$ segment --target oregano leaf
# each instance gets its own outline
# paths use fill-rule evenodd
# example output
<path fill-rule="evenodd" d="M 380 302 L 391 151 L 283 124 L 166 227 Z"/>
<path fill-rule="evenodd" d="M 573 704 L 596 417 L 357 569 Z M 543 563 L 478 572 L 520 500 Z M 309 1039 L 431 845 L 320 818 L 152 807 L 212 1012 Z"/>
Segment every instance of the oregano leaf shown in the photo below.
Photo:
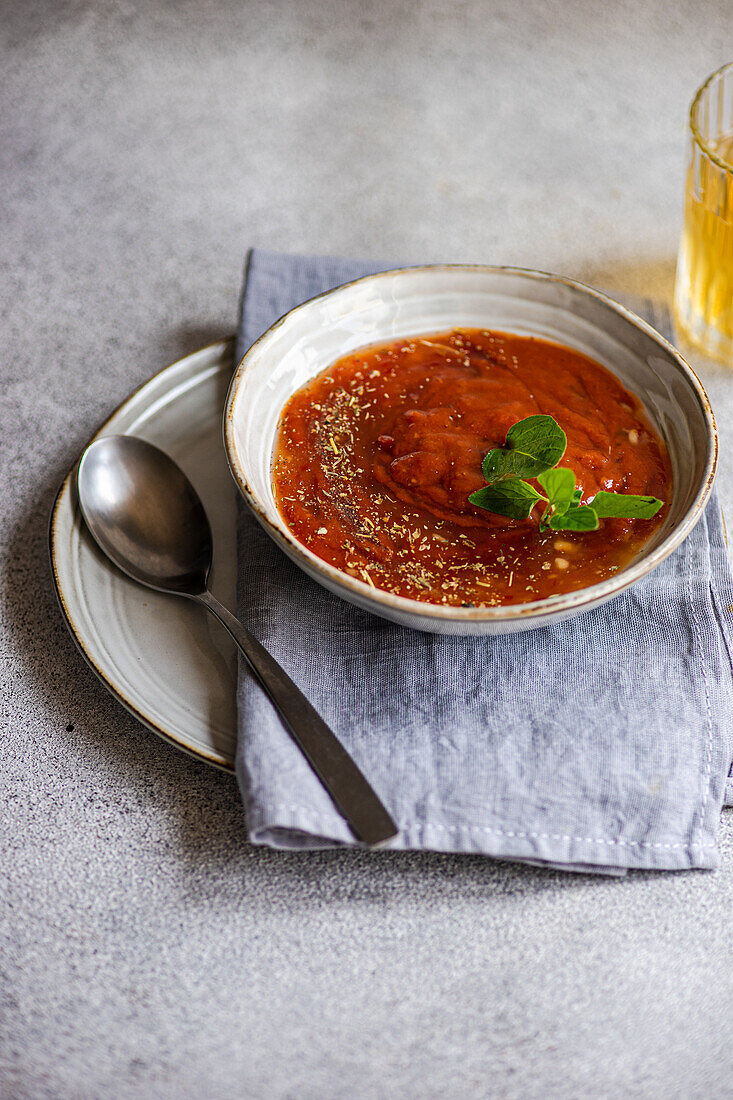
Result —
<path fill-rule="evenodd" d="M 527 482 L 516 478 L 483 487 L 470 495 L 468 499 L 474 505 L 503 516 L 518 520 L 527 519 L 537 502 L 544 498 Z"/>
<path fill-rule="evenodd" d="M 495 448 L 488 452 L 483 462 L 483 472 L 487 483 L 518 477 L 522 478 L 533 477 L 555 466 L 564 454 L 567 444 L 566 434 L 552 416 L 533 415 L 516 423 L 507 431 L 505 448 Z"/>
<path fill-rule="evenodd" d="M 599 527 L 599 518 L 593 507 L 586 505 L 571 505 L 565 513 L 561 515 L 555 514 L 550 517 L 548 523 L 549 527 L 554 530 L 564 530 L 587 531 L 594 530 Z"/>
<path fill-rule="evenodd" d="M 573 502 L 575 494 L 575 476 L 571 470 L 563 467 L 556 467 L 537 476 L 537 480 L 547 494 L 554 515 L 563 515 Z"/>
<path fill-rule="evenodd" d="M 663 505 L 662 501 L 652 496 L 646 496 L 600 491 L 589 503 L 600 518 L 640 518 L 645 519 L 652 518 Z"/>

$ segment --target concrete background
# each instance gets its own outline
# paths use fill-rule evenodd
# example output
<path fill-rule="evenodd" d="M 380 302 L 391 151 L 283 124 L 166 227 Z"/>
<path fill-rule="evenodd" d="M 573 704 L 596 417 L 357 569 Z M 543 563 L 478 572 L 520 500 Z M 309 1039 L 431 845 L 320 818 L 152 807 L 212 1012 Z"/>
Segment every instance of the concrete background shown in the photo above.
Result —
<path fill-rule="evenodd" d="M 95 426 L 134 386 L 165 364 L 233 329 L 243 255 L 249 244 L 405 261 L 470 260 L 540 267 L 629 292 L 669 296 L 680 223 L 687 104 L 702 78 L 733 55 L 733 6 L 729 0 L 546 3 L 468 0 L 229 0 L 101 3 L 7 1 L 0 6 L 0 195 L 3 328 L 0 399 L 3 587 L 0 872 L 0 1095 L 10 1098 L 163 1097 L 364 1098 L 403 1097 L 703 1097 L 732 1094 L 733 1058 L 733 823 L 728 813 L 721 824 L 722 867 L 716 874 L 637 874 L 618 882 L 439 855 L 277 854 L 248 847 L 234 780 L 178 754 L 129 718 L 81 662 L 55 608 L 46 558 L 46 521 L 56 486 Z M 733 515 L 733 374 L 693 357 L 716 404 L 722 432 L 721 496 Z"/>

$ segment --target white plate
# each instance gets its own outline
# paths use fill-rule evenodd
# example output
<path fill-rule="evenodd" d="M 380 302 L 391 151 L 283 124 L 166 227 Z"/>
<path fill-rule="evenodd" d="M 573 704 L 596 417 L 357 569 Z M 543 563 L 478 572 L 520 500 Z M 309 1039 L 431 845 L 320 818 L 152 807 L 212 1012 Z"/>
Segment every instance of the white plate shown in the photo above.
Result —
<path fill-rule="evenodd" d="M 234 645 L 208 612 L 185 600 L 153 592 L 133 583 L 110 565 L 86 531 L 76 500 L 75 467 L 66 477 L 55 502 L 50 525 L 50 547 L 55 584 L 67 625 L 90 665 L 117 699 L 149 728 L 192 755 L 232 771 L 236 739 L 235 702 L 237 659 Z M 192 354 L 161 371 L 124 402 L 93 437 L 124 433 L 139 436 L 168 452 L 192 480 L 207 510 L 214 536 L 213 591 L 226 606 L 234 609 L 236 558 L 236 490 L 229 475 L 222 440 L 222 412 L 233 367 L 234 341 L 227 340 Z"/>

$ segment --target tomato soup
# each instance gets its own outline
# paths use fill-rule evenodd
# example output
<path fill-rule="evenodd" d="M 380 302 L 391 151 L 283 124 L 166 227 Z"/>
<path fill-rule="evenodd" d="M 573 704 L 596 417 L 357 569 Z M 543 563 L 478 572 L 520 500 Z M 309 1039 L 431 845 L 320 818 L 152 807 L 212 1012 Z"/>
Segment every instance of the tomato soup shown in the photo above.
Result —
<path fill-rule="evenodd" d="M 638 399 L 607 369 L 575 350 L 542 339 L 486 330 L 459 329 L 364 348 L 346 355 L 295 393 L 283 410 L 273 464 L 273 481 L 278 508 L 295 537 L 321 559 L 374 587 L 415 600 L 451 606 L 494 606 L 528 602 L 596 584 L 630 563 L 665 518 L 666 506 L 652 519 L 604 519 L 595 532 L 540 531 L 541 507 L 523 521 L 508 519 L 473 506 L 467 497 L 483 485 L 482 460 L 490 449 L 503 446 L 509 427 L 532 414 L 551 414 L 567 434 L 567 449 L 559 465 L 572 469 L 585 502 L 600 490 L 655 496 L 669 503 L 672 473 L 665 445 L 650 423 Z"/>

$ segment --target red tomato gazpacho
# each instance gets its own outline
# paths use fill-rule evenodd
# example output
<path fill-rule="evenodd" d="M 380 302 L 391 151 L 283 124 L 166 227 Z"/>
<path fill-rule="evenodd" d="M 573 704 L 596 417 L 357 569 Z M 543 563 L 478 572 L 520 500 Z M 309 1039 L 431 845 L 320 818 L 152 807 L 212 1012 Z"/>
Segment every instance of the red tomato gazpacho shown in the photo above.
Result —
<path fill-rule="evenodd" d="M 478 329 L 457 329 L 363 348 L 346 355 L 297 391 L 283 409 L 273 465 L 273 482 L 278 507 L 292 534 L 318 557 L 374 587 L 414 600 L 452 606 L 494 606 L 529 602 L 596 584 L 630 563 L 664 520 L 666 506 L 652 519 L 604 519 L 594 531 L 541 531 L 539 507 L 525 520 L 509 519 L 470 504 L 468 496 L 483 486 L 482 461 L 491 448 L 502 447 L 511 425 L 533 414 L 551 415 L 567 434 L 567 449 L 559 464 L 573 470 L 584 503 L 601 491 L 652 495 L 670 501 L 671 469 L 665 444 L 650 423 L 639 400 L 608 370 L 576 350 L 538 338 Z"/>

